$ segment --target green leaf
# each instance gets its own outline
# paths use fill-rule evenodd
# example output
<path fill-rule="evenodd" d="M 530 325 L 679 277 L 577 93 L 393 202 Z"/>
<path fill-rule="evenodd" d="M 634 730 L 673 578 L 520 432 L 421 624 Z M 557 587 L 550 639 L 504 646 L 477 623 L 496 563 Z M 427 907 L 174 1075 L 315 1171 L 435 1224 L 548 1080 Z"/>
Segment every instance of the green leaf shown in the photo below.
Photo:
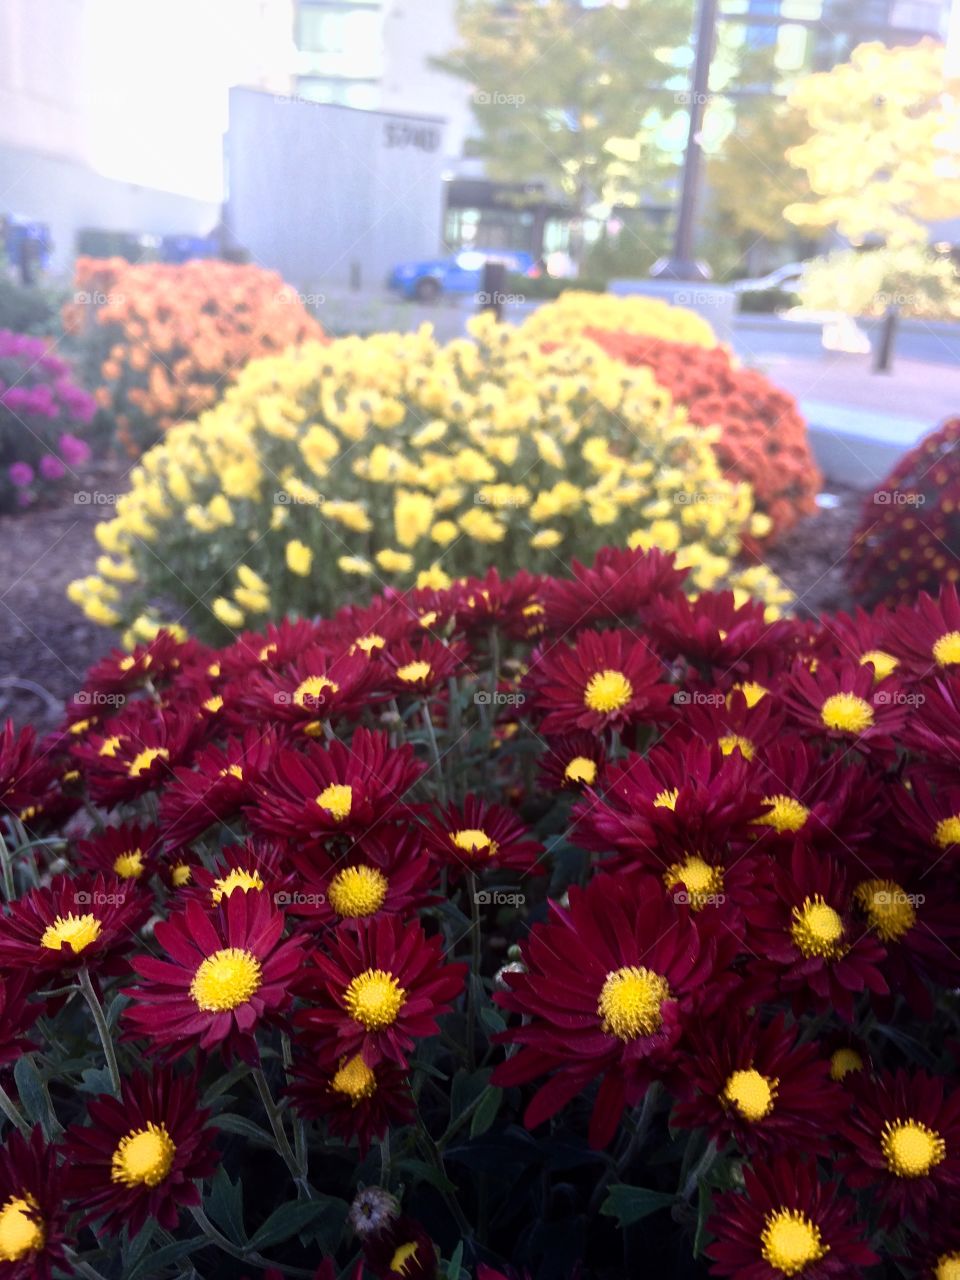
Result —
<path fill-rule="evenodd" d="M 273 1212 L 254 1234 L 250 1242 L 250 1250 L 261 1250 L 266 1249 L 299 1234 L 323 1215 L 327 1207 L 323 1201 L 313 1200 L 290 1202 L 281 1206 Z"/>
<path fill-rule="evenodd" d="M 210 1194 L 205 1205 L 207 1214 L 233 1243 L 243 1246 L 247 1240 L 243 1217 L 242 1183 L 239 1178 L 236 1183 L 232 1183 L 225 1169 L 221 1165 L 213 1179 Z"/>
<path fill-rule="evenodd" d="M 458 1117 L 481 1095 L 488 1084 L 492 1069 L 484 1068 L 471 1073 L 464 1069 L 457 1072 L 452 1081 L 451 1088 L 450 1117 L 452 1122 Z"/>
<path fill-rule="evenodd" d="M 461 1239 L 451 1257 L 447 1272 L 448 1280 L 460 1280 L 461 1266 L 464 1248 L 464 1243 Z"/>
<path fill-rule="evenodd" d="M 601 1214 L 617 1218 L 621 1227 L 627 1227 L 662 1209 L 672 1206 L 676 1198 L 674 1194 L 634 1187 L 624 1184 L 617 1184 L 609 1188 L 607 1197 L 601 1208 Z"/>
<path fill-rule="evenodd" d="M 17 1061 L 14 1068 L 14 1079 L 23 1109 L 30 1121 L 41 1125 L 45 1136 L 49 1139 L 51 1135 L 51 1112 L 49 1100 L 43 1081 L 30 1055 L 23 1055 Z"/>
<path fill-rule="evenodd" d="M 694 1256 L 699 1258 L 702 1254 L 705 1242 L 706 1230 L 706 1225 L 712 1213 L 713 1203 L 713 1196 L 708 1182 L 705 1178 L 700 1183 L 698 1190 L 698 1209 L 697 1222 L 693 1246 Z"/>
<path fill-rule="evenodd" d="M 423 1161 L 414 1158 L 406 1157 L 395 1162 L 394 1168 L 400 1175 L 406 1175 L 414 1181 L 426 1181 L 444 1193 L 455 1192 L 457 1187 L 433 1166 Z"/>
<path fill-rule="evenodd" d="M 497 1008 L 486 1003 L 479 1010 L 479 1018 L 485 1029 L 491 1034 L 499 1033 L 506 1029 L 507 1023 Z"/>
<path fill-rule="evenodd" d="M 124 1272 L 124 1280 L 136 1280 L 156 1273 L 196 1251 L 206 1246 L 208 1242 L 205 1237 L 201 1236 L 186 1240 L 176 1241 L 155 1250 L 145 1256 L 129 1270 Z"/>
<path fill-rule="evenodd" d="M 78 1086 L 79 1091 L 92 1094 L 110 1093 L 112 1089 L 112 1083 L 109 1070 L 105 1068 L 86 1068 L 82 1073 L 82 1081 Z"/>
<path fill-rule="evenodd" d="M 502 1100 L 503 1092 L 502 1088 L 495 1086 L 488 1086 L 471 1119 L 470 1130 L 470 1136 L 473 1138 L 483 1134 L 490 1128 L 496 1117 Z"/>
<path fill-rule="evenodd" d="M 239 1063 L 228 1072 L 218 1076 L 216 1080 L 205 1092 L 202 1099 L 202 1107 L 209 1107 L 214 1100 L 227 1091 L 240 1080 L 249 1075 L 250 1069 L 246 1063 Z"/>
<path fill-rule="evenodd" d="M 226 1112 L 212 1117 L 210 1123 L 223 1131 L 241 1135 L 256 1143 L 272 1147 L 274 1143 L 273 1135 L 245 1117 L 231 1113 Z"/>

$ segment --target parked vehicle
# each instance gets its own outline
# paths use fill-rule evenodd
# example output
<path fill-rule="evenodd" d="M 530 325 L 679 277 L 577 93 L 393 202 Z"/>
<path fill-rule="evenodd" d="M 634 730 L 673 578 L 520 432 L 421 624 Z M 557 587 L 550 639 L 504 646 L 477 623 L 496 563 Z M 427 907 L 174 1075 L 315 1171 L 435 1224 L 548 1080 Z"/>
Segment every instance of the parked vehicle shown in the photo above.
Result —
<path fill-rule="evenodd" d="M 533 277 L 541 274 L 537 262 L 529 252 L 520 251 L 476 249 L 462 251 L 450 257 L 400 264 L 394 268 L 388 279 L 388 287 L 406 299 L 429 303 L 435 301 L 444 294 L 461 295 L 479 292 L 482 288 L 484 267 L 487 262 L 502 262 L 511 274 Z"/>

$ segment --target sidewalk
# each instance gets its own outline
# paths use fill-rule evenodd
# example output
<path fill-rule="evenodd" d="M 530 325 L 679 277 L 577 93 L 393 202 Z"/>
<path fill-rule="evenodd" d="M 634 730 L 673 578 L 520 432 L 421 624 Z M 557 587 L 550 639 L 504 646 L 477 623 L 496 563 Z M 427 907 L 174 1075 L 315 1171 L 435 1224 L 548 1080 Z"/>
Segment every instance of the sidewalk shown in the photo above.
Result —
<path fill-rule="evenodd" d="M 896 359 L 892 374 L 874 374 L 871 357 L 824 352 L 818 359 L 768 355 L 755 364 L 796 397 L 809 424 L 813 450 L 826 478 L 858 487 L 875 486 L 911 445 L 947 418 L 960 413 L 960 367 Z"/>

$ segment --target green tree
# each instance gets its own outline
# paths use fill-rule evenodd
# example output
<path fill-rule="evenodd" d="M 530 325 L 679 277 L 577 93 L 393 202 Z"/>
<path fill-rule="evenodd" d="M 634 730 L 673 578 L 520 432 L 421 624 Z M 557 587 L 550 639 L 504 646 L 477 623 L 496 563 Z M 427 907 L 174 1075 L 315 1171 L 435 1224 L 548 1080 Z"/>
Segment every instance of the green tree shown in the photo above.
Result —
<path fill-rule="evenodd" d="M 674 101 L 675 91 L 666 86 L 670 77 L 685 74 L 677 64 L 678 35 L 691 29 L 693 0 L 627 0 L 588 10 L 569 0 L 514 0 L 509 5 L 492 0 L 459 0 L 460 44 L 434 65 L 472 84 L 472 102 L 479 130 L 472 153 L 483 158 L 491 178 L 507 181 L 541 180 L 550 190 L 562 194 L 578 216 L 594 203 L 609 202 L 622 190 L 624 175 L 623 141 L 643 135 L 645 122 Z M 654 175 L 661 160 L 655 146 L 635 146 L 636 162 L 630 164 L 632 184 L 642 181 L 645 170 Z"/>

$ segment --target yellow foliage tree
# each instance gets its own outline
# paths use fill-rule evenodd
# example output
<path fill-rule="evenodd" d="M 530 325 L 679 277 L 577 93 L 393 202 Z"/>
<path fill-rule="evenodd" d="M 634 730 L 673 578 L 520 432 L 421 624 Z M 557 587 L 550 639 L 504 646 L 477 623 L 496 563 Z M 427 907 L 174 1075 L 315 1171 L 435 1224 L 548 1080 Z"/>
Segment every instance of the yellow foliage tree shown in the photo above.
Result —
<path fill-rule="evenodd" d="M 847 63 L 800 80 L 790 95 L 789 104 L 805 114 L 812 136 L 788 151 L 789 162 L 806 172 L 813 197 L 787 205 L 784 216 L 796 225 L 814 231 L 834 227 L 855 245 L 877 237 L 893 248 L 927 241 L 926 221 L 960 216 L 960 98 L 955 97 L 958 86 L 945 82 L 944 48 L 931 39 L 913 46 L 889 49 L 878 43 L 859 45 Z"/>

